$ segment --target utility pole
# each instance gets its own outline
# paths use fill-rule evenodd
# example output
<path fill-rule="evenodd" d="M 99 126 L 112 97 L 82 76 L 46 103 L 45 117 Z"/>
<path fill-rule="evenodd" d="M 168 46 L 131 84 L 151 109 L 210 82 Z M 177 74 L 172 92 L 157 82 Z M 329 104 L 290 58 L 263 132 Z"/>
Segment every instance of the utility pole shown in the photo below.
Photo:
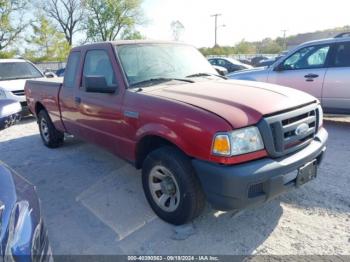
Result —
<path fill-rule="evenodd" d="M 215 14 L 210 16 L 215 18 L 215 32 L 214 30 L 215 34 L 215 43 L 214 47 L 218 46 L 217 45 L 217 31 L 218 27 L 217 24 L 217 20 L 218 16 L 221 16 L 221 14 Z"/>
<path fill-rule="evenodd" d="M 286 36 L 286 32 L 289 31 L 285 29 L 280 31 L 284 32 L 283 33 L 283 49 L 286 50 L 287 49 Z"/>

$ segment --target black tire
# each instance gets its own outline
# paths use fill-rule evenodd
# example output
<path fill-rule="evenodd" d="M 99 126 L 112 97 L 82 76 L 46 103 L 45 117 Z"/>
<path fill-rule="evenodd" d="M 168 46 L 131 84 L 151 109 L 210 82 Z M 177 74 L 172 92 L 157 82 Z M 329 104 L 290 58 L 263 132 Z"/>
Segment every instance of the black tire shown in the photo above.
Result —
<path fill-rule="evenodd" d="M 42 140 L 45 145 L 50 148 L 56 148 L 62 145 L 64 141 L 64 133 L 57 130 L 53 124 L 46 110 L 41 110 L 38 114 L 38 124 Z M 46 132 L 42 126 L 44 122 L 44 120 L 47 127 L 47 128 Z"/>
<path fill-rule="evenodd" d="M 199 181 L 192 166 L 189 158 L 181 152 L 175 148 L 169 147 L 162 147 L 150 153 L 144 161 L 142 171 L 142 182 L 145 195 L 152 209 L 160 218 L 169 223 L 177 225 L 184 224 L 191 221 L 201 213 L 205 205 L 205 198 Z M 164 211 L 157 203 L 152 195 L 150 181 L 152 179 L 151 171 L 159 167 L 163 167 L 170 171 L 176 183 L 179 193 L 179 199 L 176 209 L 172 211 Z M 160 195 L 162 195 L 162 191 L 160 189 Z"/>

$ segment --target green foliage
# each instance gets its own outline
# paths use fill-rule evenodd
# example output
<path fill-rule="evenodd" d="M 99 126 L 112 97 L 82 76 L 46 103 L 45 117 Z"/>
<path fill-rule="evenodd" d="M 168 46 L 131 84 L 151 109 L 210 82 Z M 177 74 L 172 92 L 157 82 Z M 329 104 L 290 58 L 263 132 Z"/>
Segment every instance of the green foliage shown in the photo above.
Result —
<path fill-rule="evenodd" d="M 212 48 L 200 48 L 201 53 L 206 56 L 211 55 L 221 55 L 244 54 L 253 54 L 260 53 L 271 54 L 275 54 L 279 53 L 283 51 L 282 44 L 276 40 L 274 40 L 267 38 L 260 42 L 248 42 L 243 39 L 238 43 L 234 46 L 216 46 Z"/>
<path fill-rule="evenodd" d="M 13 51 L 0 51 L 0 59 L 3 58 L 12 58 L 16 55 L 17 51 L 15 50 L 11 50 Z"/>
<path fill-rule="evenodd" d="M 117 39 L 118 36 L 122 35 L 125 30 L 133 31 L 136 24 L 139 23 L 142 18 L 141 7 L 141 0 L 85 0 L 84 4 L 87 10 L 88 16 L 86 27 L 87 33 L 87 38 L 93 41 L 109 41 Z"/>
<path fill-rule="evenodd" d="M 121 39 L 128 40 L 138 40 L 145 39 L 145 37 L 138 31 L 129 29 L 125 29 L 122 34 Z"/>
<path fill-rule="evenodd" d="M 8 47 L 12 44 L 17 40 L 24 29 L 25 29 L 26 25 L 22 20 L 22 15 L 21 17 L 20 12 L 24 10 L 27 1 L 17 0 L 0 0 L 0 51 L 2 51 Z M 14 17 L 17 13 L 16 23 L 14 23 Z"/>
<path fill-rule="evenodd" d="M 257 43 L 257 46 L 260 53 L 267 54 L 277 54 L 283 51 L 283 41 L 282 43 L 277 42 L 277 40 L 273 40 L 270 38 L 266 38 L 261 41 L 262 42 Z"/>
<path fill-rule="evenodd" d="M 27 42 L 33 46 L 33 49 L 26 49 L 25 56 L 28 59 L 35 62 L 48 61 L 65 61 L 69 53 L 70 49 L 69 43 L 65 39 L 64 34 L 58 32 L 56 28 L 46 19 L 44 15 L 40 15 L 36 22 L 32 23 L 33 34 L 30 39 L 27 39 Z"/>
<path fill-rule="evenodd" d="M 235 49 L 235 53 L 238 54 L 253 54 L 257 52 L 256 44 L 249 42 L 248 42 L 243 39 L 234 47 Z"/>

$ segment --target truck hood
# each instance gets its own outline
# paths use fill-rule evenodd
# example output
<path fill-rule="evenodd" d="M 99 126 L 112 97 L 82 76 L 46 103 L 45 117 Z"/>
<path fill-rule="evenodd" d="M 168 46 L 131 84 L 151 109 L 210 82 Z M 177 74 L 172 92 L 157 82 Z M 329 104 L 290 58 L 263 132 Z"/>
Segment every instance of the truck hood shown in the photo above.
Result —
<path fill-rule="evenodd" d="M 24 88 L 26 80 L 30 80 L 28 79 L 18 79 L 14 80 L 10 80 L 0 81 L 0 88 L 1 88 L 7 91 L 11 91 L 24 90 Z"/>
<path fill-rule="evenodd" d="M 158 86 L 148 91 L 149 94 L 183 102 L 211 112 L 223 118 L 231 124 L 233 128 L 238 128 L 256 124 L 263 116 L 276 113 L 316 101 L 317 99 L 303 92 L 289 88 L 265 83 L 248 81 L 230 80 L 220 80 L 218 81 L 206 81 L 187 84 L 169 85 Z"/>

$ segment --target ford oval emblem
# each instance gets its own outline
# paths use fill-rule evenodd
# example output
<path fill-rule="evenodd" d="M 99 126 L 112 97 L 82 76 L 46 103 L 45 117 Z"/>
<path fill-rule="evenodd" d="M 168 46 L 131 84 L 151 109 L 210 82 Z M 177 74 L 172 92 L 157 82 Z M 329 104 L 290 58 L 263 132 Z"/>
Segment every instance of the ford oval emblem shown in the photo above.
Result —
<path fill-rule="evenodd" d="M 306 134 L 309 129 L 309 125 L 305 123 L 300 124 L 297 128 L 296 127 L 295 133 L 297 136 L 301 136 Z"/>

